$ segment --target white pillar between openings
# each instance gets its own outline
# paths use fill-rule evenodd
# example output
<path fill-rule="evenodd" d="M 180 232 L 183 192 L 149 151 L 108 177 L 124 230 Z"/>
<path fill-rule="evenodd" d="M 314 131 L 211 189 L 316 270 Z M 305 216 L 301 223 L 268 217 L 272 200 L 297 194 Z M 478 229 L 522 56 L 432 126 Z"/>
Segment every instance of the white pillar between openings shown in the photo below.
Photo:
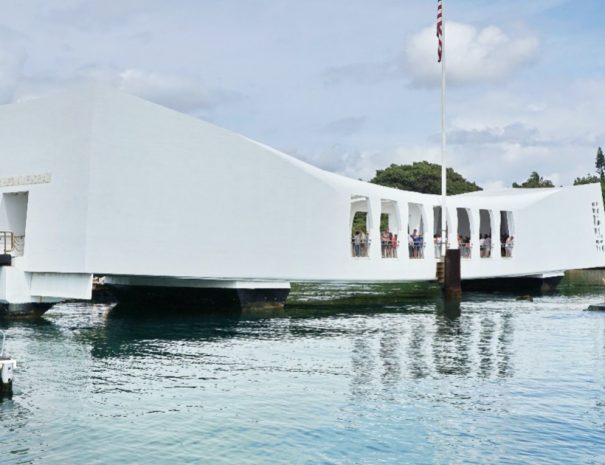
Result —
<path fill-rule="evenodd" d="M 470 238 L 471 238 L 472 249 L 471 252 L 471 258 L 480 258 L 480 246 L 479 242 L 480 238 L 480 225 L 481 221 L 480 217 L 480 213 L 478 209 L 476 210 L 466 209 L 469 215 L 469 219 L 471 234 Z"/>
<path fill-rule="evenodd" d="M 380 223 L 381 211 L 381 202 L 380 198 L 370 198 L 369 201 L 368 223 L 369 231 L 369 235 L 371 242 L 368 256 L 372 259 L 381 259 Z"/>
<path fill-rule="evenodd" d="M 401 220 L 401 232 L 399 238 L 399 245 L 398 256 L 400 260 L 402 259 L 409 260 L 408 245 L 408 239 L 409 235 L 408 231 L 409 227 L 409 211 L 408 202 L 398 202 L 399 213 Z"/>
<path fill-rule="evenodd" d="M 435 251 L 433 233 L 435 226 L 434 221 L 434 217 L 433 206 L 431 205 L 424 204 L 423 207 L 425 214 L 425 220 L 424 243 L 425 243 L 424 254 L 425 258 L 433 260 L 435 259 Z"/>
<path fill-rule="evenodd" d="M 457 214 L 456 207 L 446 209 L 447 214 L 448 232 L 448 248 L 453 249 L 458 249 L 459 247 L 457 238 L 458 224 Z"/>
<path fill-rule="evenodd" d="M 501 258 L 500 229 L 500 210 L 491 210 L 492 225 L 491 250 L 491 259 L 500 260 Z"/>

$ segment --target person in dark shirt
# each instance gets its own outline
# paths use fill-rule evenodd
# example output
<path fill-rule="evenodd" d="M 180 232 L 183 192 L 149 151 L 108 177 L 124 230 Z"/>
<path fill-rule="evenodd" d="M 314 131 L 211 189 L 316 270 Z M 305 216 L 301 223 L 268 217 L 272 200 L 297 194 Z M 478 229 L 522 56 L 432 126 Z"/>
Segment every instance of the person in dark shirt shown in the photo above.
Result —
<path fill-rule="evenodd" d="M 422 258 L 423 256 L 423 239 L 422 235 L 419 234 L 414 237 L 414 257 L 417 258 Z"/>

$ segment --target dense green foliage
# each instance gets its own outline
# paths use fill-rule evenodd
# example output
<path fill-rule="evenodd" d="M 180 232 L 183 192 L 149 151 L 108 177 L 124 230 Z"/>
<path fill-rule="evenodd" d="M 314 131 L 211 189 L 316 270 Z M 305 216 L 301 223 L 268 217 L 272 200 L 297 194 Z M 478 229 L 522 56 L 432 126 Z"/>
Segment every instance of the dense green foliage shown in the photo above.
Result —
<path fill-rule="evenodd" d="M 596 183 L 600 182 L 600 180 L 599 176 L 595 175 L 588 174 L 585 176 L 576 178 L 574 181 L 574 185 L 580 185 Z"/>
<path fill-rule="evenodd" d="M 424 161 L 419 162 L 415 162 L 411 165 L 397 165 L 393 164 L 384 170 L 377 170 L 375 177 L 370 182 L 381 185 L 410 191 L 433 194 L 441 194 L 441 166 L 436 164 L 431 163 Z M 483 189 L 474 183 L 467 180 L 461 175 L 451 168 L 447 168 L 447 194 L 452 195 L 481 190 Z"/>
<path fill-rule="evenodd" d="M 512 187 L 515 188 L 551 188 L 555 186 L 550 180 L 542 178 L 535 170 L 530 175 L 526 181 L 520 184 L 513 182 Z"/>
<path fill-rule="evenodd" d="M 356 212 L 353 219 L 352 230 L 352 236 L 358 231 L 362 232 L 367 233 L 367 212 Z"/>
<path fill-rule="evenodd" d="M 605 176 L 605 156 L 600 146 L 597 151 L 595 166 L 600 178 L 603 179 Z"/>
<path fill-rule="evenodd" d="M 367 212 L 356 212 L 353 220 L 352 229 L 352 235 L 354 235 L 356 231 L 359 231 L 367 233 Z M 380 231 L 388 230 L 388 214 L 382 213 L 381 214 Z"/>
<path fill-rule="evenodd" d="M 574 185 L 579 185 L 595 183 L 600 183 L 601 187 L 602 194 L 605 204 L 605 157 L 600 146 L 597 151 L 595 164 L 596 172 L 598 174 L 593 175 L 589 173 L 585 176 L 576 178 L 574 181 Z"/>

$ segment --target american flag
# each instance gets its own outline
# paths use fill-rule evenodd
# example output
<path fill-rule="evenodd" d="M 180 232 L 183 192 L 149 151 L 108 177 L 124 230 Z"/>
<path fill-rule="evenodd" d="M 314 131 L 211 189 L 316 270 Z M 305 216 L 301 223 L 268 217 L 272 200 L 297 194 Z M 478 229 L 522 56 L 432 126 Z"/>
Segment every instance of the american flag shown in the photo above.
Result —
<path fill-rule="evenodd" d="M 442 0 L 438 0 L 437 23 L 436 30 L 438 41 L 438 62 L 441 62 L 442 58 L 442 49 L 443 43 L 442 45 L 443 31 L 443 19 Z"/>

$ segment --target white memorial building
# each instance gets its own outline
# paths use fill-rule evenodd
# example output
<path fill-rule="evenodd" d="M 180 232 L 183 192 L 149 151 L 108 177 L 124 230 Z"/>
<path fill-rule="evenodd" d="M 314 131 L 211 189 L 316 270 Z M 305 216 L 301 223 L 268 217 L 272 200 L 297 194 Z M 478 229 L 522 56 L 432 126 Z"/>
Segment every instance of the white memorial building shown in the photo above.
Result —
<path fill-rule="evenodd" d="M 93 275 L 103 275 L 118 297 L 142 299 L 150 295 L 187 295 L 193 299 L 207 291 L 229 292 L 242 302 L 284 302 L 291 282 L 405 282 L 434 280 L 439 252 L 432 237 L 440 230 L 441 198 L 379 186 L 326 172 L 246 137 L 133 96 L 98 85 L 86 85 L 35 100 L 0 107 L 1 192 L 0 217 L 0 307 L 6 312 L 46 308 L 64 299 L 90 299 Z M 524 277 L 539 279 L 561 276 L 565 269 L 605 266 L 604 213 L 599 184 L 549 189 L 510 189 L 449 196 L 447 202 L 448 247 L 464 247 L 461 270 L 463 280 Z M 356 214 L 363 221 L 364 237 L 353 237 L 352 225 Z M 380 232 L 381 218 L 392 235 L 387 248 Z M 416 241 L 409 245 L 409 235 L 415 231 Z"/>

